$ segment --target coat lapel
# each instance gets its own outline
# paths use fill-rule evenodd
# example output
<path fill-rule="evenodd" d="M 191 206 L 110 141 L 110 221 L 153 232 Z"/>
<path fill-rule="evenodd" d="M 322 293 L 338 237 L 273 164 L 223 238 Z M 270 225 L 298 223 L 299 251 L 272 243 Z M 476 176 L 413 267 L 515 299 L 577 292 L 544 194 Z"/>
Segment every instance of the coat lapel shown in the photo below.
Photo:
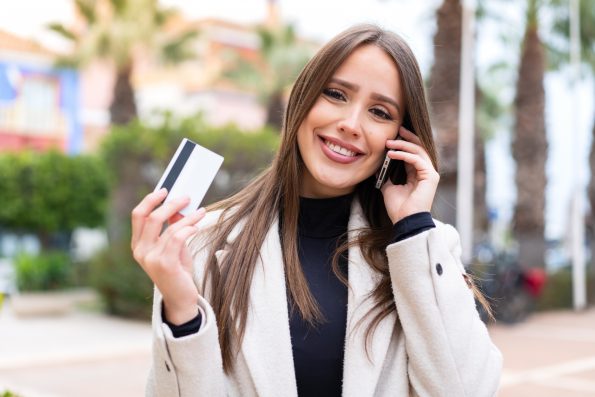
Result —
<path fill-rule="evenodd" d="M 246 360 L 256 389 L 257 395 L 262 397 L 283 395 L 292 397 L 297 395 L 297 391 L 289 327 L 284 269 L 277 220 L 270 228 L 261 250 L 261 256 L 256 265 L 251 286 L 248 322 L 241 350 Z M 262 261 L 262 257 L 266 262 L 266 266 Z"/>
<path fill-rule="evenodd" d="M 261 256 L 266 262 L 266 267 L 260 258 L 256 264 L 251 289 L 248 322 L 241 350 L 246 360 L 258 396 L 264 397 L 281 395 L 293 397 L 297 395 L 297 390 L 290 335 L 284 269 L 277 220 L 272 225 L 262 246 Z M 391 314 L 378 325 L 369 345 L 370 360 L 366 354 L 365 343 L 365 334 L 370 317 L 356 328 L 357 323 L 373 308 L 373 301 L 367 298 L 377 285 L 378 277 L 364 260 L 359 247 L 351 247 L 349 251 L 349 276 L 348 307 L 343 378 L 343 396 L 373 396 L 375 391 L 394 330 L 395 314 Z M 349 239 L 354 238 L 357 229 L 367 226 L 359 203 L 354 199 L 349 224 Z"/>
<path fill-rule="evenodd" d="M 359 247 L 354 246 L 349 249 L 349 262 L 348 266 L 349 278 L 348 307 L 343 378 L 343 396 L 373 396 L 378 382 L 394 329 L 396 315 L 393 313 L 381 321 L 371 339 L 369 346 L 369 359 L 366 354 L 365 345 L 365 333 L 371 319 L 370 315 L 358 326 L 359 321 L 372 309 L 374 303 L 372 299 L 367 299 L 378 283 L 378 275 L 374 273 L 363 257 Z M 354 199 L 349 224 L 349 239 L 354 238 L 358 229 L 368 226 L 358 201 Z"/>

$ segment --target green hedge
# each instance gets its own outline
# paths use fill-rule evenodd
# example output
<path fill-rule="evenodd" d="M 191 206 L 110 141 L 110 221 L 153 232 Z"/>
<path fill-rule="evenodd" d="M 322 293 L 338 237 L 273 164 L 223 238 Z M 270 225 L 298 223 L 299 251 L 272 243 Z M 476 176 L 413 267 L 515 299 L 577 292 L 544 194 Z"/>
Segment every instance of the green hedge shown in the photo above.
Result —
<path fill-rule="evenodd" d="M 537 310 L 567 309 L 573 307 L 572 276 L 572 271 L 570 266 L 568 266 L 548 275 L 548 277 L 542 293 L 537 302 Z M 586 269 L 587 287 L 587 303 L 592 305 L 595 304 L 595 273 L 592 269 L 592 264 L 588 264 Z"/>
<path fill-rule="evenodd" d="M 267 128 L 245 131 L 232 124 L 221 127 L 214 127 L 206 124 L 200 116 L 178 119 L 167 113 L 162 116 L 162 123 L 154 126 L 135 121 L 126 126 L 116 126 L 103 142 L 101 150 L 104 159 L 109 168 L 112 180 L 115 185 L 125 177 L 126 170 L 137 168 L 140 190 L 137 197 L 139 200 L 153 188 L 183 138 L 187 138 L 225 157 L 219 175 L 226 174 L 230 177 L 229 186 L 225 188 L 213 183 L 203 203 L 208 204 L 228 196 L 242 187 L 253 177 L 270 163 L 278 147 L 280 136 L 273 129 Z"/>
<path fill-rule="evenodd" d="M 43 153 L 27 152 L 0 154 L 0 215 L 0 228 L 15 232 L 26 232 L 38 234 L 43 245 L 50 235 L 57 232 L 68 234 L 77 227 L 96 227 L 104 225 L 109 184 L 105 164 L 96 156 L 69 156 L 53 151 Z"/>
<path fill-rule="evenodd" d="M 14 260 L 17 286 L 20 291 L 43 291 L 61 289 L 73 286 L 75 279 L 75 275 L 73 266 L 67 253 L 60 251 L 52 251 L 34 255 L 23 253 L 17 255 Z"/>
<path fill-rule="evenodd" d="M 129 244 L 121 243 L 112 245 L 94 257 L 90 264 L 90 284 L 100 295 L 108 313 L 125 317 L 143 319 L 150 319 L 153 293 L 153 285 L 150 279 L 132 257 Z"/>

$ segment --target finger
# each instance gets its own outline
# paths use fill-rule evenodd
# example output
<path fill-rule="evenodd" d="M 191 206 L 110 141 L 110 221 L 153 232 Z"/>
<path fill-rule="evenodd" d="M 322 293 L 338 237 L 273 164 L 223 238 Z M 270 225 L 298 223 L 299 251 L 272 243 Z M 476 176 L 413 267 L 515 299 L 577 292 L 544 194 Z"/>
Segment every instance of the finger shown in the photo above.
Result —
<path fill-rule="evenodd" d="M 192 225 L 188 225 L 178 230 L 175 234 L 174 233 L 164 246 L 162 253 L 164 263 L 180 263 L 182 255 L 182 250 L 185 249 L 186 243 L 188 239 L 199 231 L 198 227 Z"/>
<path fill-rule="evenodd" d="M 418 174 L 422 174 L 422 179 L 429 176 L 429 173 L 437 173 L 433 167 L 433 164 L 429 161 L 425 160 L 422 156 L 415 154 L 410 153 L 403 151 L 392 151 L 392 150 L 387 153 L 391 159 L 402 160 L 414 167 Z"/>
<path fill-rule="evenodd" d="M 164 233 L 162 234 L 161 239 L 168 240 L 171 236 L 171 235 L 175 233 L 182 228 L 191 225 L 195 225 L 205 216 L 206 212 L 205 208 L 200 208 L 200 209 L 192 213 L 187 216 L 182 216 L 180 220 L 177 222 L 168 226 Z"/>
<path fill-rule="evenodd" d="M 420 138 L 414 133 L 403 126 L 400 126 L 399 130 L 399 134 L 403 139 L 417 144 L 422 145 Z"/>
<path fill-rule="evenodd" d="M 429 156 L 426 151 L 421 145 L 411 142 L 403 140 L 387 140 L 386 147 L 393 150 L 400 150 L 412 153 L 419 155 L 423 157 L 427 160 L 431 161 Z"/>
<path fill-rule="evenodd" d="M 144 197 L 138 205 L 132 210 L 131 217 L 132 230 L 131 237 L 131 244 L 133 249 L 141 235 L 146 217 L 164 200 L 167 195 L 167 189 L 163 188 L 155 192 L 150 193 Z"/>
<path fill-rule="evenodd" d="M 186 197 L 178 198 L 171 201 L 167 202 L 157 209 L 150 213 L 146 219 L 144 227 L 140 237 L 140 239 L 144 240 L 148 243 L 152 243 L 156 241 L 161 233 L 161 232 L 166 221 L 172 216 L 187 206 L 190 200 L 187 196 Z"/>
<path fill-rule="evenodd" d="M 151 251 L 153 256 L 160 257 L 167 248 L 171 236 L 181 229 L 188 226 L 195 226 L 203 218 L 206 213 L 206 209 L 202 208 L 197 211 L 187 216 L 182 217 L 182 219 L 176 223 L 170 226 L 168 226 L 164 233 L 159 237 L 157 242 L 153 241 L 149 241 L 142 239 L 140 241 L 135 252 L 139 256 L 144 255 L 145 252 Z"/>

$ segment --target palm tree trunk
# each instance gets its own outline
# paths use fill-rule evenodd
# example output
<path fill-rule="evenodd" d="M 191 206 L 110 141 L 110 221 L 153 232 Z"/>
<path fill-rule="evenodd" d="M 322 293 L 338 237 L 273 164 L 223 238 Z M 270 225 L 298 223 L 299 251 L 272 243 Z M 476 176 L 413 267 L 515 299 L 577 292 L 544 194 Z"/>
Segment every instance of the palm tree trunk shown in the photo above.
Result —
<path fill-rule="evenodd" d="M 486 199 L 487 179 L 485 151 L 485 147 L 484 140 L 477 128 L 474 139 L 474 174 L 473 185 L 474 193 L 473 202 L 474 210 L 473 217 L 474 243 L 476 244 L 486 239 L 488 233 L 489 223 Z"/>
<path fill-rule="evenodd" d="M 544 108 L 545 96 L 543 83 L 545 68 L 545 56 L 544 47 L 539 37 L 536 20 L 528 23 L 524 38 L 516 87 L 515 110 L 515 136 L 512 143 L 513 157 L 517 165 L 516 176 L 517 200 L 514 212 L 513 226 L 514 234 L 519 245 L 519 262 L 521 266 L 544 266 L 544 254 L 545 250 L 544 229 L 545 192 L 546 183 L 545 166 L 547 154 Z"/>
<path fill-rule="evenodd" d="M 591 210 L 587 220 L 587 230 L 590 236 L 591 264 L 591 270 L 590 268 L 591 277 L 595 279 L 595 121 L 594 119 L 592 129 L 592 142 L 590 150 L 589 161 L 591 175 L 588 187 L 588 196 Z"/>
<path fill-rule="evenodd" d="M 434 39 L 434 63 L 431 70 L 428 93 L 431 110 L 431 121 L 436 134 L 439 151 L 441 180 L 438 189 L 434 209 L 436 216 L 448 223 L 454 224 L 456 220 L 457 151 L 458 145 L 458 129 L 459 95 L 462 17 L 462 8 L 459 0 L 444 0 L 442 4 L 437 11 L 437 29 Z"/>
<path fill-rule="evenodd" d="M 134 93 L 131 82 L 132 64 L 129 64 L 118 69 L 116 73 L 116 81 L 113 92 L 112 102 L 109 109 L 110 110 L 111 122 L 118 125 L 123 125 L 127 124 L 137 116 L 137 111 Z"/>

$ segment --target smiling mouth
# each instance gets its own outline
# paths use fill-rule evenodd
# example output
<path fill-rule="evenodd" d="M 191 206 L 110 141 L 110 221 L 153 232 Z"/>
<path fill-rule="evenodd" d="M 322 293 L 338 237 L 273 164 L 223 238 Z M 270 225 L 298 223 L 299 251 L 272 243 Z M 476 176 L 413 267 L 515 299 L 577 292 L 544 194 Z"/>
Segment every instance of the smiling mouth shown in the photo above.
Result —
<path fill-rule="evenodd" d="M 335 153 L 348 157 L 355 157 L 359 154 L 355 152 L 340 146 L 325 139 L 321 137 L 324 143 L 329 149 Z"/>

